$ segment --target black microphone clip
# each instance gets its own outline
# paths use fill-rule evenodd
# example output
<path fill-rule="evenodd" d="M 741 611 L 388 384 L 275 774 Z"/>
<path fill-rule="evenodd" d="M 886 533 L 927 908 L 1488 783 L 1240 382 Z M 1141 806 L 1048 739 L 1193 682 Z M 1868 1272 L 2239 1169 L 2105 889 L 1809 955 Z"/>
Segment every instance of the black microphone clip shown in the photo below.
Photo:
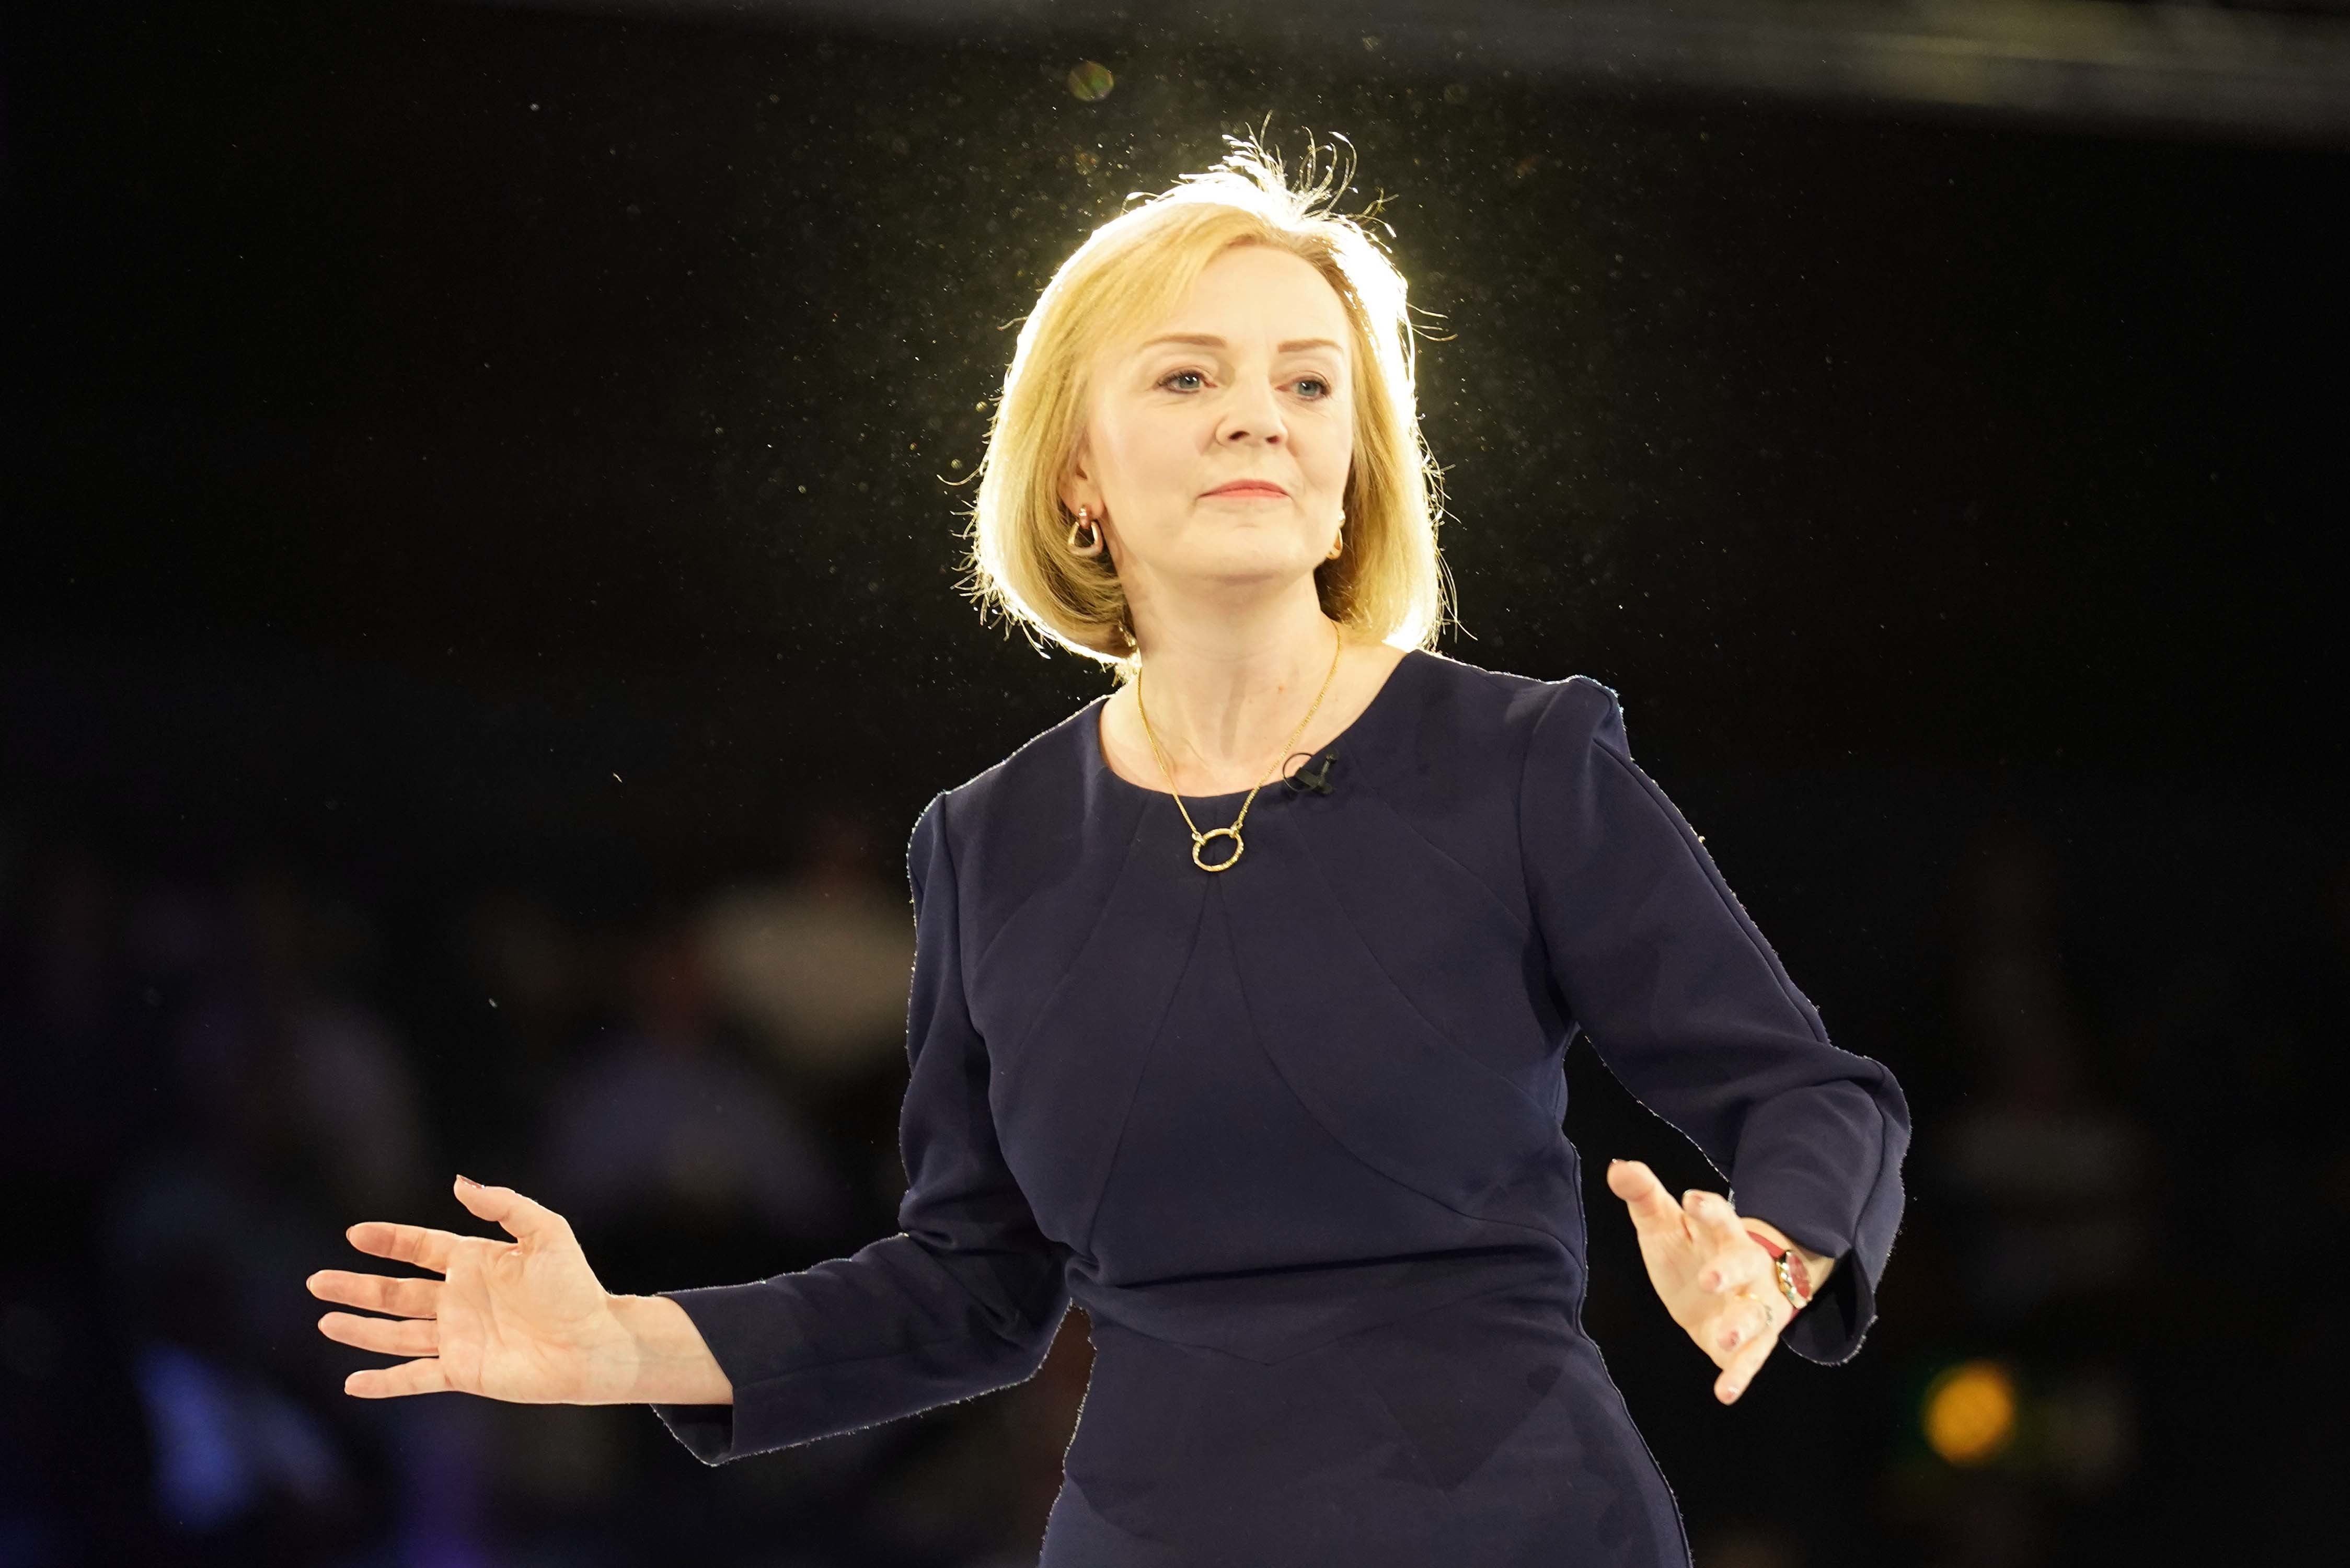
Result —
<path fill-rule="evenodd" d="M 1336 753 L 1335 746 L 1325 755 L 1318 773 L 1303 766 L 1284 777 L 1284 783 L 1293 792 L 1301 793 L 1310 792 L 1326 795 L 1333 792 L 1328 774 Z"/>

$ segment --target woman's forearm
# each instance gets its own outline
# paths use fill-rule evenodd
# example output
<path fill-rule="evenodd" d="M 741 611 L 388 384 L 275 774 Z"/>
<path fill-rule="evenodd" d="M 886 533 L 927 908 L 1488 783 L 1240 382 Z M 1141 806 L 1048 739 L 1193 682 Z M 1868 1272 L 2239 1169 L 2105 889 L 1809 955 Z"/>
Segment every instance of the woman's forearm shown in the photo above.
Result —
<path fill-rule="evenodd" d="M 687 1314 L 677 1303 L 663 1296 L 612 1296 L 609 1306 L 633 1343 L 636 1366 L 628 1403 L 732 1405 L 733 1386 Z"/>

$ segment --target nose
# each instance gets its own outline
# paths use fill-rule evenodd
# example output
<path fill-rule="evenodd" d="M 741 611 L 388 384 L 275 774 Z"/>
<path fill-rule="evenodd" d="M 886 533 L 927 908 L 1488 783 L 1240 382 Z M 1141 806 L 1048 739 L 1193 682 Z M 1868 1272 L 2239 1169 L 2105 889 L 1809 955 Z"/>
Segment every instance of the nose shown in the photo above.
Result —
<path fill-rule="evenodd" d="M 1255 439 L 1275 445 L 1285 437 L 1285 427 L 1277 400 L 1271 388 L 1253 378 L 1244 378 L 1225 406 L 1219 437 L 1227 443 L 1244 443 Z"/>

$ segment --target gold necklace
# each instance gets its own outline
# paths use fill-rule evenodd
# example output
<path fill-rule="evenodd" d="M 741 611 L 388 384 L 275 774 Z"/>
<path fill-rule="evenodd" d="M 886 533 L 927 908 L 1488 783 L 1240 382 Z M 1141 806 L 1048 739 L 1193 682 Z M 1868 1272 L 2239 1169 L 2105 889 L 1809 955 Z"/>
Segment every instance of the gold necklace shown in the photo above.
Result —
<path fill-rule="evenodd" d="M 1192 856 L 1195 865 L 1207 871 L 1222 871 L 1236 864 L 1245 850 L 1240 830 L 1255 795 L 1292 749 L 1320 704 L 1336 672 L 1343 648 L 1343 635 L 1335 622 L 1333 660 L 1312 706 L 1293 732 L 1273 764 L 1248 793 L 1232 825 L 1201 832 L 1190 816 L 1179 793 L 1175 792 L 1170 767 L 1150 725 L 1143 701 L 1141 667 L 1138 667 L 1136 677 L 1137 704 L 1148 736 L 1192 839 Z M 1229 837 L 1235 846 L 1227 859 L 1211 865 L 1201 858 L 1205 844 L 1217 837 Z"/>

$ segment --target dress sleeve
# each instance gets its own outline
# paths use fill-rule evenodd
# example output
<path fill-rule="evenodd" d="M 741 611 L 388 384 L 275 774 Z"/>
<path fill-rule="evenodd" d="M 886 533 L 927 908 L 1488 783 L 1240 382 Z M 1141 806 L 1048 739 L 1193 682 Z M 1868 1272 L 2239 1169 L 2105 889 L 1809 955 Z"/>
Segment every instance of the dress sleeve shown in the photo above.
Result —
<path fill-rule="evenodd" d="M 1879 1062 L 1832 1045 L 1818 1014 L 1730 889 L 1690 825 L 1630 756 L 1616 694 L 1584 676 L 1555 683 L 1529 738 L 1520 796 L 1520 828 L 1532 905 L 1555 985 L 1603 1061 L 1636 1098 L 1685 1135 L 1734 1183 L 1731 1202 L 1837 1263 L 1822 1293 L 1783 1331 L 1783 1343 L 1807 1360 L 1832 1365 L 1853 1356 L 1875 1317 L 1876 1293 L 1904 1208 L 1900 1167 L 1911 1135 L 1908 1106 L 1894 1075 Z"/>
<path fill-rule="evenodd" d="M 845 1257 L 755 1282 L 661 1293 L 684 1308 L 733 1386 L 733 1405 L 654 1405 L 663 1423 L 696 1457 L 712 1465 L 872 1425 L 1024 1381 L 1040 1366 L 1069 1303 L 1064 1275 L 1067 1251 L 1043 1235 L 1000 1150 L 988 1098 L 988 1054 L 967 1011 L 962 975 L 954 870 L 941 794 L 923 810 L 910 837 L 908 864 L 916 919 L 916 951 L 909 1008 L 910 1079 L 900 1115 L 900 1144 L 910 1185 L 898 1212 L 902 1231 Z"/>

